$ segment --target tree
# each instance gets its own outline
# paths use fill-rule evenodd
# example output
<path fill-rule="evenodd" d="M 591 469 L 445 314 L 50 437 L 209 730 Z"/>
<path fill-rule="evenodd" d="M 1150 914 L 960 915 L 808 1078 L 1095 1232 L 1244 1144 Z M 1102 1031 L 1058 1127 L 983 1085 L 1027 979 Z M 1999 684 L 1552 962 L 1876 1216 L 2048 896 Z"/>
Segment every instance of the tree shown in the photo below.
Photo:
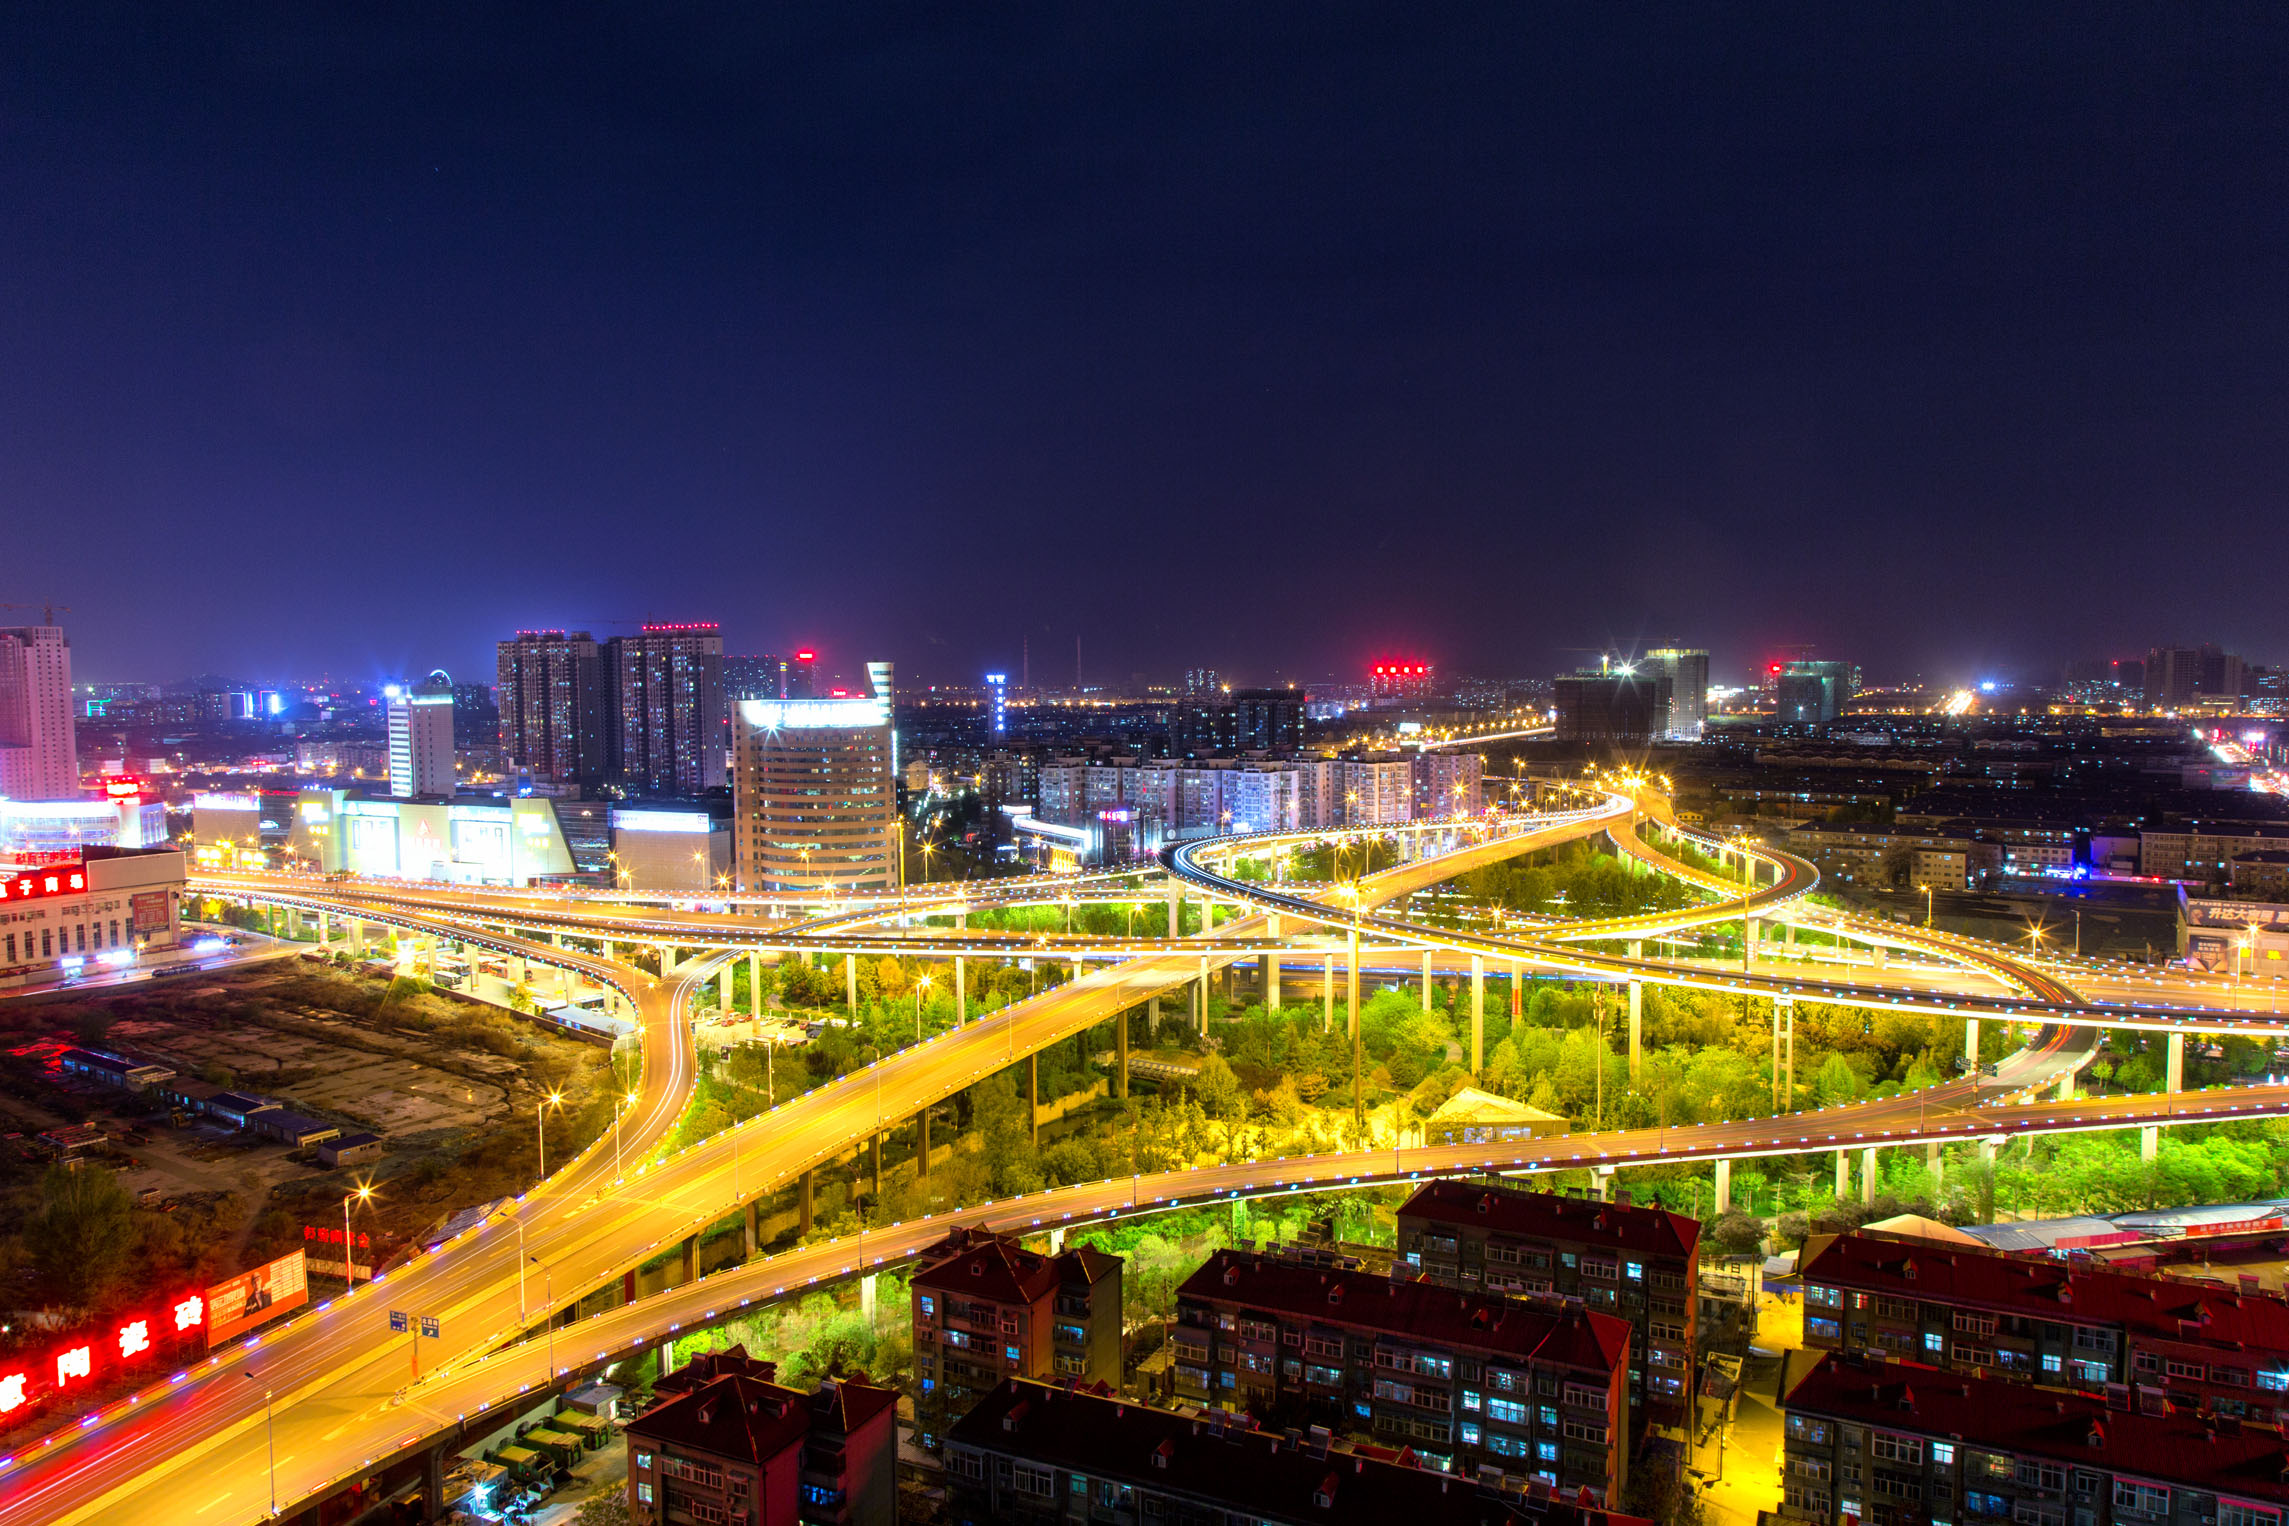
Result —
<path fill-rule="evenodd" d="M 74 1171 L 59 1161 L 43 1177 L 41 1209 L 25 1230 L 24 1239 L 46 1283 L 75 1307 L 91 1304 L 119 1277 L 136 1242 L 131 1200 L 112 1172 L 90 1165 Z"/>
<path fill-rule="evenodd" d="M 1761 1246 L 1765 1233 L 1765 1225 L 1761 1219 L 1738 1209 L 1732 1209 L 1717 1218 L 1710 1226 L 1711 1235 L 1722 1254 L 1734 1256 L 1754 1255 Z"/>
<path fill-rule="evenodd" d="M 1228 1122 L 1245 1115 L 1246 1095 L 1230 1065 L 1217 1055 L 1209 1054 L 1201 1060 L 1198 1072 L 1188 1084 L 1189 1089 L 1209 1117 Z"/>

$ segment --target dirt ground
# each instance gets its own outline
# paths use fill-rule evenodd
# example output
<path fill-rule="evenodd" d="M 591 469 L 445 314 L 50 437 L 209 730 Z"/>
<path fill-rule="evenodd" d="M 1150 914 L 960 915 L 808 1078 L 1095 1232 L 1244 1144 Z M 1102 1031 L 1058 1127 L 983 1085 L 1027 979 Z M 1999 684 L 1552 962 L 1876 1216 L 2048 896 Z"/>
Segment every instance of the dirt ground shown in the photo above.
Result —
<path fill-rule="evenodd" d="M 360 1180 L 377 1188 L 357 1225 L 402 1250 L 448 1213 L 529 1185 L 534 1169 L 533 1106 L 548 1091 L 564 1088 L 568 1105 L 550 1121 L 551 1157 L 565 1158 L 596 1131 L 585 1118 L 611 1090 L 606 1051 L 513 1016 L 365 973 L 299 959 L 197 978 L 0 1002 L 0 1131 L 32 1136 L 61 1124 L 96 1121 L 143 1131 L 144 1141 L 115 1140 L 103 1157 L 129 1189 L 161 1200 L 235 1194 L 247 1226 L 245 1255 L 299 1243 L 302 1223 L 338 1223 L 341 1195 Z M 205 1119 L 170 1128 L 164 1108 L 132 1094 L 60 1076 L 52 1062 L 54 1045 L 80 1043 L 168 1065 L 181 1075 L 258 1094 L 348 1131 L 371 1130 L 387 1141 L 382 1162 L 354 1169 L 326 1170 L 315 1157 Z"/>

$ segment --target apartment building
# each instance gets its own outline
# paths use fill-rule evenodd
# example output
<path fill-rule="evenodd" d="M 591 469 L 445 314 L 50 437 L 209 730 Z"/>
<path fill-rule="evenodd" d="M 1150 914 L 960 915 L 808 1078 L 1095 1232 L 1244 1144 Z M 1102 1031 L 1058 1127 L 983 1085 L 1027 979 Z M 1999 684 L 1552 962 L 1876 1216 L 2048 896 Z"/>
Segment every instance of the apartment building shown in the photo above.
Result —
<path fill-rule="evenodd" d="M 1627 1478 L 1627 1383 L 1630 1331 L 1620 1319 L 1580 1307 L 1542 1308 L 1508 1297 L 1401 1282 L 1320 1259 L 1220 1250 L 1179 1288 L 1173 1344 L 1175 1392 L 1190 1402 L 1249 1412 L 1285 1424 L 1313 1423 L 1389 1446 L 1409 1448 L 1429 1466 L 1472 1476 L 1485 1469 L 1606 1500 L 1616 1499 Z"/>
<path fill-rule="evenodd" d="M 1799 1262 L 1805 1286 L 1805 1344 L 1809 1348 L 1912 1360 L 1949 1372 L 1974 1372 L 2051 1387 L 2142 1386 L 2200 1413 L 2267 1423 L 2289 1420 L 2289 1300 L 2277 1294 L 2232 1291 L 2169 1278 L 2077 1267 L 2056 1261 L 1866 1235 L 1812 1236 Z"/>
<path fill-rule="evenodd" d="M 949 1520 L 956 1526 L 1049 1526 L 1053 1522 L 1249 1523 L 1253 1526 L 1495 1526 L 1526 1520 L 1541 1526 L 1646 1526 L 1639 1519 L 1579 1503 L 1537 1481 L 1465 1480 L 1402 1463 L 1381 1448 L 1356 1448 L 1326 1433 L 1270 1433 L 1217 1409 L 1190 1417 L 1081 1390 L 1008 1379 L 952 1429 L 946 1451 Z"/>
<path fill-rule="evenodd" d="M 1402 753 L 1352 753 L 1341 758 L 1338 804 L 1341 824 L 1351 827 L 1401 824 L 1414 819 L 1414 771 L 1412 761 Z"/>
<path fill-rule="evenodd" d="M 1413 815 L 1417 819 L 1477 815 L 1483 808 L 1484 757 L 1476 753 L 1450 749 L 1416 751 L 1412 761 L 1414 789 Z"/>
<path fill-rule="evenodd" d="M 626 1425 L 629 1520 L 638 1526 L 893 1526 L 896 1516 L 896 1390 L 874 1384 L 861 1375 L 826 1382 L 809 1394 L 772 1382 L 772 1364 L 741 1359 Z"/>
<path fill-rule="evenodd" d="M 1909 885 L 1956 890 L 1967 890 L 2004 866 L 2002 846 L 1954 833 L 1904 831 L 1894 828 L 1808 821 L 1790 831 L 1786 848 L 1814 863 L 1825 878 L 1858 885 L 1889 884 L 1894 866 L 1906 875 Z"/>
<path fill-rule="evenodd" d="M 960 1228 L 922 1254 L 910 1283 L 917 1397 L 916 1431 L 924 1446 L 938 1446 L 950 1425 L 1006 1377 L 1118 1383 L 1122 1377 L 1121 1259 L 1081 1246 L 1051 1256 L 1025 1249 L 1016 1238 Z"/>
<path fill-rule="evenodd" d="M 1398 1211 L 1394 1277 L 1421 1277 L 1439 1285 L 1489 1293 L 1567 1298 L 1625 1321 L 1632 1331 L 1629 1389 L 1633 1427 L 1684 1425 L 1693 1415 L 1698 1367 L 1698 1251 L 1700 1224 L 1662 1209 L 1481 1186 L 1458 1180 L 1424 1184 Z"/>
<path fill-rule="evenodd" d="M 1868 1358 L 1793 1352 L 1783 1374 L 1783 1521 L 1839 1526 L 1930 1526 L 1995 1522 L 2037 1526 L 2279 1526 L 2289 1499 L 2280 1431 L 2192 1413 L 2156 1398 L 2059 1393 L 1996 1379 Z"/>
<path fill-rule="evenodd" d="M 2230 880 L 2234 859 L 2271 851 L 2289 850 L 2289 827 L 2249 823 L 2217 823 L 2206 826 L 2196 821 L 2181 829 L 2140 831 L 2140 873 L 2149 876 L 2218 884 Z"/>

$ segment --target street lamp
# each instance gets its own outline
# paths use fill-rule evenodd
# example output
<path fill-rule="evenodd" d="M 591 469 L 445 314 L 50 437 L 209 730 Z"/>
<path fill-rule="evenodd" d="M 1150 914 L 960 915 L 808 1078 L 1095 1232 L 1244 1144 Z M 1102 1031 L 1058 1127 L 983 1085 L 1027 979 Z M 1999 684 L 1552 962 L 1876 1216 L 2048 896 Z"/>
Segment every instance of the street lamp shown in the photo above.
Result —
<path fill-rule="evenodd" d="M 353 1241 L 351 1231 L 351 1207 L 353 1202 L 363 1203 L 369 1201 L 374 1191 L 370 1182 L 362 1182 L 352 1192 L 344 1196 L 343 1205 L 345 1234 L 344 1247 L 344 1268 L 345 1282 L 354 1285 L 354 1268 Z"/>
<path fill-rule="evenodd" d="M 536 1104 L 536 1143 L 538 1148 L 539 1170 L 536 1186 L 546 1178 L 545 1163 L 545 1110 L 551 1107 L 561 1108 L 562 1097 L 560 1092 L 552 1092 L 544 1102 Z"/>
<path fill-rule="evenodd" d="M 1917 886 L 1927 896 L 1927 907 L 1926 930 L 1931 930 L 1933 923 L 1933 887 L 1929 884 Z"/>

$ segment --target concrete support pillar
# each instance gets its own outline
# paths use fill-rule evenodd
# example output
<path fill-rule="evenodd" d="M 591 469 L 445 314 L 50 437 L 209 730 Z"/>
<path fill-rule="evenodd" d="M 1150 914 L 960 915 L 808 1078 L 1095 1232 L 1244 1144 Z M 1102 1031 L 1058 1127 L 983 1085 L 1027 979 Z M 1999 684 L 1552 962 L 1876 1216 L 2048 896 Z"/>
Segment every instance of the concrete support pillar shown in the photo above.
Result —
<path fill-rule="evenodd" d="M 858 1005 L 856 953 L 846 953 L 845 960 L 846 1006 L 847 1015 L 855 1020 Z"/>
<path fill-rule="evenodd" d="M 1197 1031 L 1205 1036 L 1208 1026 L 1208 1009 L 1210 986 L 1209 958 L 1204 954 L 1200 959 L 1196 990 Z"/>
<path fill-rule="evenodd" d="M 1863 1204 L 1874 1204 L 1878 1177 L 1877 1164 L 1877 1147 L 1869 1146 L 1864 1149 L 1862 1163 L 1861 1195 Z"/>
<path fill-rule="evenodd" d="M 443 1519 L 445 1512 L 444 1487 L 445 1463 L 445 1445 L 441 1443 L 428 1449 L 423 1455 L 422 1499 L 424 1517 L 432 1520 Z"/>
<path fill-rule="evenodd" d="M 1978 1141 L 1979 1158 L 1982 1164 L 1991 1167 L 1994 1163 L 2000 1138 L 1993 1136 L 1983 1138 Z"/>
<path fill-rule="evenodd" d="M 1355 1123 L 1363 1127 L 1365 1118 L 1363 1082 L 1363 1026 L 1360 1019 L 1358 933 L 1355 925 L 1349 932 L 1347 993 L 1349 1005 L 1349 1027 L 1353 1053 L 1353 1086 Z"/>
<path fill-rule="evenodd" d="M 696 1234 L 684 1237 L 680 1246 L 680 1256 L 682 1267 L 682 1283 L 688 1283 L 697 1280 L 698 1272 L 697 1260 L 698 1240 Z"/>
<path fill-rule="evenodd" d="M 1716 1214 L 1721 1215 L 1729 1211 L 1731 1206 L 1731 1160 L 1720 1157 L 1715 1163 L 1715 1195 L 1714 1210 Z"/>
<path fill-rule="evenodd" d="M 1640 1076 L 1642 1060 L 1642 1008 L 1643 982 L 1633 980 L 1628 983 L 1628 1061 L 1630 1078 L 1634 1083 Z M 1642 957 L 1642 941 L 1632 939 L 1627 945 L 1629 957 L 1633 959 Z"/>
<path fill-rule="evenodd" d="M 1266 917 L 1267 933 L 1272 940 L 1277 941 L 1282 937 L 1282 927 L 1281 918 L 1278 913 L 1268 913 Z"/>
<path fill-rule="evenodd" d="M 1744 968 L 1752 966 L 1756 957 L 1760 930 L 1759 920 L 1753 917 L 1744 919 Z"/>
<path fill-rule="evenodd" d="M 755 950 L 748 955 L 748 966 L 749 1000 L 748 1014 L 751 1019 L 759 1020 L 763 1013 L 763 967 L 761 950 Z"/>
<path fill-rule="evenodd" d="M 1278 952 L 1266 952 L 1263 959 L 1264 1006 L 1268 1012 L 1280 1006 L 1280 966 Z"/>
<path fill-rule="evenodd" d="M 1878 944 L 1874 946 L 1875 965 L 1879 970 L 1888 968 L 1888 961 L 1889 949 L 1887 945 Z"/>
<path fill-rule="evenodd" d="M 1793 999 L 1785 996 L 1776 999 L 1782 1026 L 1783 1038 L 1782 1056 L 1783 1096 L 1786 1107 L 1792 1110 L 1794 1103 L 1794 1024 Z"/>
<path fill-rule="evenodd" d="M 800 1235 L 809 1235 L 813 1226 L 815 1170 L 806 1170 L 800 1175 L 798 1187 L 798 1231 Z"/>
<path fill-rule="evenodd" d="M 2184 1045 L 2184 1033 L 2172 1031 L 2168 1036 L 2166 1071 L 2166 1090 L 2173 1094 L 2183 1090 Z"/>
<path fill-rule="evenodd" d="M 917 1149 L 916 1160 L 918 1180 L 927 1180 L 932 1152 L 929 1109 L 925 1108 L 917 1116 Z"/>
<path fill-rule="evenodd" d="M 873 1327 L 876 1318 L 878 1289 L 878 1273 L 869 1273 L 861 1278 L 861 1299 L 862 1317 L 869 1329 Z"/>
<path fill-rule="evenodd" d="M 1427 1012 L 1433 1009 L 1432 992 L 1434 951 L 1426 947 L 1422 956 L 1422 972 L 1420 998 L 1420 1010 Z"/>
<path fill-rule="evenodd" d="M 1943 1169 L 1942 1148 L 1939 1141 L 1934 1140 L 1926 1143 L 1926 1167 L 1931 1176 L 1934 1189 L 1939 1187 L 1943 1178 Z"/>
<path fill-rule="evenodd" d="M 1169 887 L 1168 902 L 1168 929 L 1167 936 L 1172 939 L 1180 936 L 1182 895 L 1179 882 L 1172 880 Z"/>
<path fill-rule="evenodd" d="M 1849 1195 L 1850 1187 L 1850 1167 L 1849 1154 L 1847 1150 L 1840 1149 L 1835 1152 L 1835 1195 L 1840 1201 Z"/>
<path fill-rule="evenodd" d="M 1334 1000 L 1334 957 L 1328 954 L 1323 961 L 1323 982 L 1322 986 L 1323 1006 L 1323 1033 L 1332 1031 L 1332 1023 Z"/>
<path fill-rule="evenodd" d="M 966 1000 L 965 961 L 963 956 L 956 955 L 953 960 L 953 987 L 956 1010 L 957 1028 L 963 1025 L 967 1017 Z"/>
<path fill-rule="evenodd" d="M 2140 1127 L 2140 1158 L 2142 1163 L 2151 1164 L 2158 1158 L 2159 1126 Z"/>
<path fill-rule="evenodd" d="M 1132 1010 L 1124 1009 L 1115 1019 L 1116 1035 L 1116 1098 L 1124 1100 L 1129 1096 L 1130 1082 L 1129 1055 L 1130 1049 L 1130 1026 L 1133 1016 Z"/>
<path fill-rule="evenodd" d="M 759 1202 L 752 1200 L 743 1205 L 742 1216 L 744 1257 L 750 1259 L 758 1253 L 760 1236 L 759 1213 Z"/>
<path fill-rule="evenodd" d="M 618 958 L 613 940 L 608 938 L 600 940 L 600 957 L 607 962 L 618 962 Z"/>
<path fill-rule="evenodd" d="M 871 1180 L 870 1195 L 878 1201 L 881 1195 L 882 1173 L 882 1134 L 878 1131 L 870 1137 L 870 1174 Z"/>
<path fill-rule="evenodd" d="M 1474 1077 L 1483 1070 L 1483 1047 L 1485 982 L 1484 957 L 1474 953 L 1470 958 L 1471 980 L 1471 1018 L 1470 1067 Z"/>
<path fill-rule="evenodd" d="M 1970 1074 L 1975 1077 L 1979 1074 L 1980 1033 L 1980 1020 L 1974 1016 L 1965 1020 L 1965 1053 L 1970 1066 Z"/>
<path fill-rule="evenodd" d="M 1038 1146 L 1039 1130 L 1039 1094 L 1038 1051 L 1028 1056 L 1028 1111 L 1030 1138 Z"/>
<path fill-rule="evenodd" d="M 672 1336 L 661 1341 L 657 1349 L 657 1374 L 662 1377 L 674 1372 L 674 1342 Z"/>
<path fill-rule="evenodd" d="M 1771 1034 L 1771 1088 L 1775 1113 L 1786 1111 L 1783 1089 L 1784 1081 L 1783 1076 L 1781 1030 L 1782 1026 L 1782 1005 L 1776 998 L 1772 1005 Z"/>
<path fill-rule="evenodd" d="M 1612 1183 L 1616 1168 L 1609 1166 L 1593 1167 L 1592 1185 L 1597 1199 L 1602 1202 L 1610 1202 L 1612 1193 Z"/>
<path fill-rule="evenodd" d="M 2057 1085 L 2057 1099 L 2063 1101 L 2074 1100 L 2076 1075 L 2070 1071 L 2059 1078 Z"/>
<path fill-rule="evenodd" d="M 1510 1016 L 1514 1022 L 1523 1017 L 1523 1005 L 1524 967 L 1522 961 L 1514 963 L 1511 977 L 1510 998 Z"/>
<path fill-rule="evenodd" d="M 1347 1029 L 1355 1037 L 1360 1031 L 1360 1002 L 1359 935 L 1354 927 L 1347 935 L 1346 995 L 1347 1009 Z"/>

